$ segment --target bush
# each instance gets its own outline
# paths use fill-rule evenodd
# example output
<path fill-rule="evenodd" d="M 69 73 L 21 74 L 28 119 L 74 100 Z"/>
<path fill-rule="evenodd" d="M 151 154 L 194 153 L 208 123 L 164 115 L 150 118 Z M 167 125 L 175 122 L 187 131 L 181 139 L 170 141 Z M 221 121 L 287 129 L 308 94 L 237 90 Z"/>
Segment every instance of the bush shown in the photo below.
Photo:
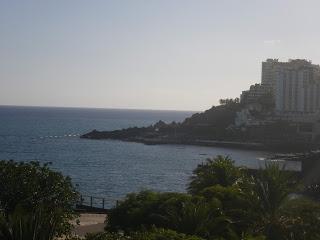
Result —
<path fill-rule="evenodd" d="M 170 230 L 153 228 L 152 230 L 144 232 L 134 232 L 128 235 L 124 235 L 112 233 L 105 232 L 103 233 L 94 234 L 90 234 L 86 236 L 86 240 L 129 240 L 127 239 L 134 240 L 201 240 L 203 239 L 196 236 L 193 236 L 187 235 Z"/>
<path fill-rule="evenodd" d="M 282 217 L 281 221 L 283 229 L 284 234 L 287 239 L 302 239 L 315 240 L 320 239 L 320 207 L 319 203 L 310 200 L 302 197 L 298 198 L 292 199 L 285 204 L 280 210 Z"/>
<path fill-rule="evenodd" d="M 148 191 L 144 191 L 137 194 L 129 194 L 125 200 L 119 203 L 119 205 L 112 209 L 108 216 L 106 230 L 115 232 L 122 231 L 126 233 L 134 231 L 148 230 L 154 227 L 170 229 L 182 233 L 190 235 L 196 235 L 205 238 L 212 236 L 220 236 L 230 238 L 236 236 L 231 219 L 224 214 L 221 202 L 217 199 L 206 199 L 200 196 L 194 196 L 186 194 L 170 193 L 159 193 Z"/>
<path fill-rule="evenodd" d="M 76 216 L 73 209 L 78 198 L 78 195 L 71 183 L 71 179 L 62 175 L 61 173 L 49 169 L 48 164 L 42 165 L 37 162 L 28 162 L 0 161 L 0 209 L 2 209 L 2 219 L 0 229 L 0 235 L 7 235 L 11 233 L 12 240 L 21 238 L 15 238 L 15 232 L 26 234 L 22 239 L 52 239 L 56 236 L 60 236 L 69 232 L 71 228 L 70 220 Z M 29 233 L 35 234 L 38 238 L 27 238 Z"/>
<path fill-rule="evenodd" d="M 226 157 L 219 155 L 213 159 L 207 159 L 205 163 L 199 164 L 193 172 L 193 176 L 191 177 L 191 181 L 189 185 L 188 189 L 191 194 L 198 194 L 204 189 L 216 185 L 220 185 L 224 187 L 232 186 L 238 181 L 240 181 L 243 174 L 242 169 L 235 166 L 233 161 L 228 157 Z"/>
<path fill-rule="evenodd" d="M 143 191 L 137 194 L 134 193 L 130 194 L 114 208 L 110 212 L 108 215 L 107 223 L 107 229 L 113 231 L 123 230 L 127 232 L 139 230 L 142 228 L 149 228 L 153 226 L 162 227 L 171 227 L 172 229 L 173 224 L 170 216 L 176 213 L 186 204 L 192 202 L 192 196 L 180 193 L 160 193 L 149 191 Z"/>
<path fill-rule="evenodd" d="M 191 194 L 173 193 L 157 193 L 149 191 L 144 191 L 137 194 L 129 194 L 125 200 L 112 210 L 109 216 L 107 229 L 114 231 L 122 230 L 126 233 L 133 231 L 149 230 L 153 227 L 169 229 L 189 235 L 195 235 L 207 239 L 257 240 L 290 239 L 320 239 L 320 207 L 318 203 L 293 194 L 298 190 L 299 183 L 293 175 L 283 170 L 276 164 L 267 164 L 265 169 L 250 171 L 234 166 L 233 161 L 227 157 L 218 156 L 212 160 L 208 159 L 205 164 L 199 165 L 194 172 L 189 188 Z"/>
<path fill-rule="evenodd" d="M 206 188 L 199 194 L 207 199 L 207 201 L 211 201 L 215 200 L 220 202 L 221 210 L 226 217 L 231 220 L 234 231 L 240 235 L 244 232 L 248 231 L 252 225 L 257 219 L 256 213 L 252 207 L 251 200 L 248 194 L 241 189 L 238 185 L 234 186 L 225 187 L 218 185 Z"/>

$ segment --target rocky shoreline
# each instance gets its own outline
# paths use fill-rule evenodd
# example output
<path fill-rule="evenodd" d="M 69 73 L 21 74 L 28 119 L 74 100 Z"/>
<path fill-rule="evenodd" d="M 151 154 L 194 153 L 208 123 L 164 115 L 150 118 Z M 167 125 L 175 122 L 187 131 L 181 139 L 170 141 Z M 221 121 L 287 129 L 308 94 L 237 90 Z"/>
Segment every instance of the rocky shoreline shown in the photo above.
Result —
<path fill-rule="evenodd" d="M 259 142 L 233 141 L 229 141 L 208 139 L 200 139 L 192 138 L 188 136 L 169 136 L 171 135 L 156 136 L 155 134 L 151 134 L 150 128 L 131 128 L 127 129 L 111 131 L 100 131 L 94 130 L 79 137 L 89 139 L 101 140 L 105 139 L 141 143 L 148 145 L 172 144 L 183 145 L 190 145 L 201 146 L 214 147 L 233 148 L 251 150 L 271 151 L 290 152 L 301 152 L 311 150 L 312 146 L 308 144 L 293 142 L 290 143 L 276 142 L 263 143 Z"/>
<path fill-rule="evenodd" d="M 249 142 L 229 141 L 207 140 L 196 139 L 186 138 L 171 137 L 167 136 L 157 137 L 150 137 L 136 136 L 124 132 L 129 130 L 125 129 L 124 130 L 108 131 L 100 131 L 94 130 L 90 132 L 80 136 L 82 138 L 100 140 L 106 139 L 123 141 L 130 142 L 142 143 L 148 145 L 162 145 L 166 144 L 189 145 L 204 146 L 215 147 L 238 148 L 242 149 L 259 150 L 267 150 L 267 146 L 261 143 Z"/>

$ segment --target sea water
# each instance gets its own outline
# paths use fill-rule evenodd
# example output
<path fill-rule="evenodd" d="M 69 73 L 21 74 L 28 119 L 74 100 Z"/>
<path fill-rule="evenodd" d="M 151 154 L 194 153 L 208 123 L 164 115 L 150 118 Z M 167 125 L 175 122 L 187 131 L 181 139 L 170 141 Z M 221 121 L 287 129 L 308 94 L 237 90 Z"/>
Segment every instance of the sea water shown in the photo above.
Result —
<path fill-rule="evenodd" d="M 2 106 L 0 110 L 0 159 L 5 160 L 29 161 L 36 160 L 43 163 L 52 162 L 51 168 L 71 177 L 74 184 L 82 194 L 106 198 L 106 206 L 112 206 L 116 200 L 123 198 L 127 193 L 148 189 L 159 191 L 170 191 L 185 192 L 193 169 L 207 158 L 219 155 L 229 155 L 237 164 L 252 167 L 258 167 L 262 163 L 259 159 L 269 156 L 270 152 L 254 151 L 226 148 L 177 145 L 146 145 L 139 143 L 125 142 L 113 140 L 96 140 L 80 139 L 80 135 L 95 129 L 100 130 L 112 130 L 138 126 L 148 126 L 160 120 L 167 122 L 175 121 L 179 122 L 193 114 L 193 112 L 177 111 L 129 110 L 103 109 L 61 108 L 29 107 L 14 107 Z"/>

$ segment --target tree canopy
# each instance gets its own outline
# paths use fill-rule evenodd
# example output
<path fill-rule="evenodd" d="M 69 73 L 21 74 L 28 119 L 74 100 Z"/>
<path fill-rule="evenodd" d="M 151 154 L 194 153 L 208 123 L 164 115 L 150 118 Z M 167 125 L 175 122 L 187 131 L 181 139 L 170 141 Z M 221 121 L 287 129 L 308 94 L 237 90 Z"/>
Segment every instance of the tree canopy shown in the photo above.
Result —
<path fill-rule="evenodd" d="M 299 181 L 290 173 L 280 168 L 277 163 L 267 164 L 263 170 L 251 171 L 245 168 L 235 166 L 233 161 L 228 157 L 218 156 L 213 159 L 209 159 L 195 169 L 188 187 L 189 193 L 161 193 L 146 191 L 129 195 L 114 208 L 109 215 L 106 229 L 110 231 L 119 230 L 129 233 L 133 231 L 149 231 L 153 227 L 170 229 L 176 232 L 188 235 L 195 235 L 204 239 L 242 240 L 247 239 L 271 240 L 318 239 L 320 235 L 320 204 L 304 195 L 295 194 L 299 191 Z"/>
<path fill-rule="evenodd" d="M 265 168 L 253 171 L 235 165 L 230 157 L 218 156 L 212 159 L 208 159 L 194 170 L 188 188 L 188 193 L 165 193 L 150 191 L 144 191 L 129 194 L 113 208 L 109 212 L 106 221 L 105 233 L 89 234 L 86 240 L 122 240 L 126 239 L 139 240 L 276 240 L 316 240 L 320 238 L 320 207 L 317 196 L 312 188 L 308 187 L 304 191 L 295 175 L 286 171 L 275 163 L 266 164 Z M 74 216 L 73 207 L 77 194 L 72 185 L 70 178 L 52 170 L 46 165 L 42 165 L 36 162 L 24 163 L 17 163 L 13 161 L 0 161 L 0 229 L 0 239 L 9 240 L 52 240 L 57 236 L 68 233 L 70 229 L 70 220 Z"/>
<path fill-rule="evenodd" d="M 15 235 L 22 232 L 37 237 L 32 239 L 36 240 L 53 239 L 53 237 L 68 233 L 71 227 L 70 220 L 75 217 L 74 208 L 75 204 L 78 199 L 78 194 L 73 186 L 70 178 L 64 176 L 59 172 L 50 169 L 48 164 L 41 165 L 39 162 L 28 162 L 0 161 L 0 210 L 2 217 L 0 224 L 0 236 L 7 236 L 7 239 L 16 240 Z M 25 236 L 23 239 L 30 239 Z"/>

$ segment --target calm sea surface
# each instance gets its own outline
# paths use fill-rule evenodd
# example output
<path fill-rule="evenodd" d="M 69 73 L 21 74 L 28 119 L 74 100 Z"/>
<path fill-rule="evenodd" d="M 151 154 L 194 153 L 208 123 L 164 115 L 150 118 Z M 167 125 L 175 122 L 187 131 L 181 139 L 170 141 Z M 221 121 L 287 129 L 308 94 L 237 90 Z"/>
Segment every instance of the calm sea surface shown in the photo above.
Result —
<path fill-rule="evenodd" d="M 0 159 L 11 159 L 23 161 L 37 160 L 41 162 L 52 162 L 52 168 L 56 169 L 71 177 L 81 193 L 108 198 L 107 206 L 114 205 L 115 200 L 120 199 L 128 193 L 145 189 L 151 189 L 161 191 L 176 191 L 181 192 L 185 191 L 188 180 L 194 168 L 207 158 L 218 154 L 229 155 L 235 160 L 237 165 L 254 166 L 258 167 L 261 163 L 260 158 L 268 156 L 267 152 L 252 151 L 232 149 L 194 146 L 168 145 L 159 145 L 149 146 L 138 143 L 132 143 L 110 140 L 92 140 L 80 139 L 79 135 L 95 129 L 100 130 L 111 130 L 137 126 L 148 126 L 161 119 L 167 122 L 176 121 L 181 121 L 192 114 L 191 112 L 166 111 L 128 110 L 98 109 L 54 108 L 26 107 L 0 107 Z"/>

